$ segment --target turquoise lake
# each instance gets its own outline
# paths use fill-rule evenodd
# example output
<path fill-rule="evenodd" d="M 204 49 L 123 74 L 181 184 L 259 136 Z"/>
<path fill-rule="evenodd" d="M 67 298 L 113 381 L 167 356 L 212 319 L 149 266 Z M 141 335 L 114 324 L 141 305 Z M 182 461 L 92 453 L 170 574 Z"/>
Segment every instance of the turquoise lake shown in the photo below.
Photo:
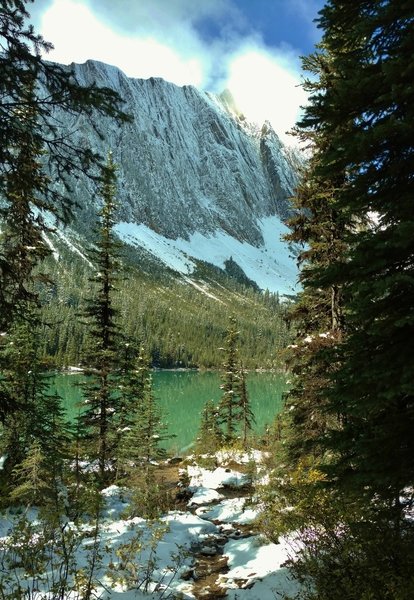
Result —
<path fill-rule="evenodd" d="M 206 401 L 212 399 L 218 402 L 221 396 L 220 383 L 220 374 L 216 372 L 178 371 L 153 371 L 153 378 L 154 391 L 164 415 L 164 419 L 168 426 L 168 432 L 176 437 L 164 444 L 171 450 L 182 451 L 190 447 L 196 436 L 199 428 L 201 413 Z M 282 407 L 282 395 L 286 388 L 285 378 L 281 375 L 276 373 L 262 373 L 250 372 L 246 376 L 247 387 L 252 409 L 256 419 L 255 432 L 259 433 L 263 431 L 266 425 L 271 423 Z M 82 375 L 76 374 L 57 374 L 51 383 L 51 389 L 56 392 L 62 397 L 68 416 L 73 418 L 78 411 L 78 403 L 82 401 L 81 391 L 76 384 L 81 380 Z"/>

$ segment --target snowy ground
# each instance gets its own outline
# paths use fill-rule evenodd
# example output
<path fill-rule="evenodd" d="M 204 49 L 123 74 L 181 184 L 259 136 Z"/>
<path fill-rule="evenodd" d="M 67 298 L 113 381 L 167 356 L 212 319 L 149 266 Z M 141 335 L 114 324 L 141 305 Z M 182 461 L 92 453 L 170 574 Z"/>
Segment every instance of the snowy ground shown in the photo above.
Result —
<path fill-rule="evenodd" d="M 220 560 L 227 559 L 227 572 L 218 573 L 217 584 L 226 589 L 228 598 L 243 600 L 273 600 L 282 592 L 294 593 L 297 589 L 289 580 L 286 569 L 282 566 L 289 554 L 289 542 L 283 539 L 279 544 L 267 543 L 247 529 L 257 516 L 257 510 L 249 506 L 245 497 L 224 498 L 225 491 L 230 487 L 234 493 L 247 484 L 247 475 L 222 465 L 212 470 L 193 465 L 187 467 L 188 490 L 193 494 L 188 503 L 188 510 L 170 512 L 152 527 L 143 518 L 124 519 L 123 515 L 128 504 L 124 491 L 114 485 L 103 491 L 105 506 L 100 535 L 102 558 L 98 574 L 97 597 L 115 600 L 178 597 L 186 599 L 203 597 L 203 581 L 196 574 L 196 555 L 213 556 L 220 552 Z M 128 564 L 122 554 L 129 545 L 130 557 L 129 582 L 114 582 L 109 575 L 116 572 L 122 558 Z M 76 562 L 79 567 L 86 566 L 93 540 L 84 532 L 85 537 L 77 549 Z M 15 516 L 6 513 L 0 520 L 0 543 L 7 539 Z M 145 593 L 142 578 L 150 563 L 147 592 Z M 29 597 L 39 600 L 53 597 L 47 594 L 34 593 Z M 36 518 L 36 514 L 34 510 L 28 515 L 33 522 Z M 69 599 L 78 600 L 79 596 L 73 594 L 65 596 Z"/>

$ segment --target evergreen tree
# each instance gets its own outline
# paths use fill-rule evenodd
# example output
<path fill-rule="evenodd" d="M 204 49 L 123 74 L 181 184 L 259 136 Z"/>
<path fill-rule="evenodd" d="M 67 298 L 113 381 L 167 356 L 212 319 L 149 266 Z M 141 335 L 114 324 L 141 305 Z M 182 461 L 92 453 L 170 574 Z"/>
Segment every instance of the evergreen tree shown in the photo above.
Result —
<path fill-rule="evenodd" d="M 244 448 L 247 448 L 247 444 L 248 436 L 252 429 L 255 419 L 250 403 L 246 385 L 246 375 L 242 364 L 239 371 L 240 382 L 239 383 L 239 397 L 240 417 L 239 417 L 242 430 L 242 443 Z"/>
<path fill-rule="evenodd" d="M 47 462 L 43 453 L 39 440 L 35 440 L 28 450 L 27 454 L 20 464 L 15 467 L 13 471 L 13 476 L 16 481 L 16 485 L 10 494 L 10 500 L 27 503 L 30 506 L 41 505 L 50 498 L 53 492 L 53 481 L 50 466 Z"/>
<path fill-rule="evenodd" d="M 313 153 L 294 198 L 295 213 L 288 223 L 292 229 L 287 239 L 305 246 L 299 254 L 298 261 L 302 268 L 299 278 L 303 288 L 288 317 L 295 325 L 296 337 L 288 352 L 288 365 L 293 376 L 293 383 L 285 401 L 290 425 L 286 449 L 292 464 L 311 453 L 315 458 L 325 453 L 320 443 L 328 429 L 338 427 L 340 415 L 328 418 L 326 391 L 330 385 L 330 376 L 338 366 L 334 356 L 335 348 L 342 342 L 345 331 L 345 319 L 343 313 L 342 284 L 326 285 L 320 278 L 321 271 L 342 260 L 346 246 L 346 222 L 336 204 L 336 193 L 343 183 L 337 173 L 334 181 L 323 180 L 317 173 L 321 153 L 326 144 L 324 133 L 311 131 L 307 137 L 302 130 L 301 137 L 311 143 Z M 322 51 L 308 58 L 303 65 L 315 75 L 330 63 Z M 315 93 L 321 86 L 311 81 L 306 89 Z"/>
<path fill-rule="evenodd" d="M 148 362 L 143 363 L 142 356 L 139 365 L 140 370 L 137 374 L 136 380 L 137 384 L 134 408 L 131 417 L 131 424 L 122 436 L 121 445 L 122 463 L 128 472 L 143 466 L 147 467 L 153 461 L 166 457 L 166 450 L 159 445 L 171 436 L 166 433 L 167 428 L 163 421 L 161 412 L 152 389 L 152 377 L 149 371 Z M 131 468 L 127 467 L 128 462 Z"/>
<path fill-rule="evenodd" d="M 42 232 L 49 230 L 40 211 L 45 209 L 55 213 L 54 206 L 44 201 L 44 193 L 49 183 L 49 178 L 44 174 L 41 159 L 43 152 L 38 139 L 32 135 L 36 127 L 38 118 L 33 101 L 34 95 L 34 81 L 21 93 L 22 107 L 16 113 L 15 118 L 19 120 L 20 127 L 9 147 L 14 156 L 14 161 L 4 178 L 4 195 L 5 203 L 1 209 L 2 227 L 0 242 L 0 305 L 2 309 L 0 319 L 0 327 L 3 331 L 13 314 L 25 315 L 29 306 L 37 302 L 37 295 L 33 286 L 35 279 L 40 279 L 39 275 L 34 276 L 34 269 L 50 252 L 42 237 Z"/>
<path fill-rule="evenodd" d="M 4 420 L 7 415 L 22 408 L 21 386 L 19 377 L 27 378 L 25 370 L 17 377 L 13 376 L 13 369 L 24 362 L 27 372 L 32 366 L 30 361 L 35 359 L 36 351 L 30 338 L 31 329 L 35 330 L 39 327 L 38 297 L 34 283 L 45 283 L 45 278 L 34 272 L 36 265 L 46 257 L 49 253 L 41 234 L 45 227 L 42 216 L 39 211 L 44 205 L 42 195 L 49 179 L 43 174 L 40 159 L 42 153 L 37 140 L 33 139 L 32 132 L 37 120 L 37 115 L 31 101 L 34 95 L 32 80 L 21 93 L 23 106 L 16 115 L 20 123 L 20 127 L 11 144 L 15 162 L 4 177 L 4 203 L 0 210 L 2 221 L 2 228 L 0 234 L 0 330 L 4 332 L 3 342 L 0 346 L 0 369 L 7 374 L 0 384 L 0 414 Z M 17 323 L 12 336 L 7 336 L 5 329 L 13 330 L 14 319 Z M 14 390 L 10 380 L 16 381 L 17 388 Z M 16 350 L 20 355 L 14 364 L 15 357 Z"/>
<path fill-rule="evenodd" d="M 120 438 L 123 436 L 123 432 L 128 430 L 132 425 L 134 419 L 134 415 L 139 411 L 143 401 L 146 382 L 150 373 L 150 368 L 149 359 L 146 355 L 145 350 L 142 346 L 137 357 L 133 342 L 128 342 L 124 344 L 124 354 L 122 360 L 120 382 L 120 388 L 119 407 L 117 417 L 117 426 Z"/>
<path fill-rule="evenodd" d="M 347 171 L 347 184 L 338 195 L 338 203 L 342 212 L 352 216 L 357 225 L 349 234 L 349 250 L 340 268 L 329 269 L 325 279 L 331 285 L 346 283 L 347 291 L 345 300 L 350 326 L 350 334 L 339 355 L 343 365 L 335 379 L 335 386 L 331 399 L 330 412 L 343 414 L 343 426 L 329 437 L 329 447 L 335 450 L 335 466 L 328 471 L 340 486 L 355 490 L 356 496 L 366 496 L 366 503 L 380 499 L 393 507 L 397 521 L 404 520 L 404 504 L 413 502 L 407 491 L 414 481 L 413 398 L 414 341 L 413 290 L 414 225 L 412 203 L 414 181 L 413 114 L 412 57 L 414 43 L 411 31 L 414 21 L 413 9 L 410 3 L 360 1 L 348 6 L 332 0 L 322 12 L 321 25 L 325 31 L 324 40 L 335 58 L 334 68 L 338 75 L 332 90 L 328 89 L 318 109 L 319 117 L 331 131 L 331 142 L 324 155 L 319 170 L 322 177 L 330 177 L 338 170 Z M 377 214 L 378 224 L 369 222 L 369 214 Z M 343 129 L 342 122 L 351 122 L 351 126 Z"/>
<path fill-rule="evenodd" d="M 237 344 L 239 333 L 236 326 L 236 319 L 232 316 L 229 320 L 229 327 L 227 331 L 224 350 L 225 354 L 225 359 L 223 363 L 221 376 L 222 382 L 220 388 L 223 392 L 219 405 L 220 422 L 224 427 L 224 438 L 227 443 L 234 442 L 236 435 L 237 423 L 239 419 L 239 394 L 238 394 L 240 379 L 238 368 L 238 353 Z"/>
<path fill-rule="evenodd" d="M 74 114 L 82 114 L 91 121 L 96 114 L 112 116 L 122 122 L 129 119 L 120 109 L 120 99 L 115 91 L 94 86 L 83 87 L 77 83 L 71 69 L 43 60 L 40 55 L 53 47 L 37 35 L 28 21 L 30 15 L 27 11 L 28 0 L 6 0 L 0 12 L 0 136 L 2 143 L 0 149 L 0 193 L 4 201 L 0 209 L 0 216 L 6 225 L 0 247 L 0 332 L 5 330 L 15 312 L 23 309 L 22 303 L 34 294 L 27 285 L 33 267 L 47 254 L 41 234 L 48 230 L 42 211 L 46 210 L 53 215 L 65 218 L 70 209 L 68 176 L 80 170 L 93 176 L 95 165 L 101 158 L 88 147 L 78 147 L 67 132 L 62 132 L 60 125 L 51 117 L 56 106 Z M 25 235 L 27 243 L 23 244 L 19 229 L 24 222 L 29 226 Z M 55 186 L 56 179 L 63 185 Z"/>
<path fill-rule="evenodd" d="M 339 254 L 332 260 L 320 261 L 314 253 L 305 292 L 310 302 L 298 306 L 310 328 L 304 342 L 312 347 L 302 360 L 293 392 L 292 429 L 297 438 L 292 447 L 296 468 L 290 467 L 284 490 L 288 492 L 288 505 L 297 507 L 287 517 L 293 529 L 300 530 L 303 549 L 292 566 L 294 575 L 310 584 L 303 592 L 303 599 L 375 598 L 382 600 L 412 597 L 414 586 L 412 574 L 414 531 L 405 511 L 413 505 L 413 371 L 413 241 L 412 194 L 414 177 L 412 57 L 414 13 L 410 3 L 359 1 L 348 3 L 330 0 L 321 12 L 320 24 L 324 30 L 322 48 L 328 60 L 318 61 L 316 89 L 300 125 L 302 137 L 313 136 L 316 150 L 311 161 L 311 177 L 307 190 L 331 194 L 336 223 L 340 223 Z M 299 218 L 307 224 L 315 215 L 317 227 L 325 222 L 319 204 Z M 318 297 L 323 299 L 324 322 L 333 326 L 320 331 Z M 326 310 L 339 292 L 341 312 Z M 327 334 L 334 339 L 329 351 L 318 349 Z M 342 333 L 345 314 L 346 336 Z M 320 239 L 325 245 L 326 233 Z"/>
<path fill-rule="evenodd" d="M 37 444 L 45 460 L 49 465 L 53 465 L 53 472 L 57 473 L 62 471 L 68 440 L 68 429 L 65 419 L 60 397 L 49 392 L 49 378 L 39 357 L 39 329 L 34 326 L 37 320 L 36 316 L 28 314 L 27 319 L 22 322 L 15 322 L 8 334 L 3 348 L 2 365 L 3 369 L 0 387 L 3 395 L 11 399 L 14 409 L 5 416 L 1 443 L 6 459 L 2 475 L 7 478 L 7 485 L 14 486 L 14 469 L 28 458 L 29 449 Z"/>
<path fill-rule="evenodd" d="M 158 460 L 165 458 L 166 451 L 161 444 L 172 436 L 167 433 L 167 428 L 162 419 L 162 414 L 152 389 L 152 378 L 149 367 L 149 360 L 142 347 L 137 362 L 137 368 L 131 375 L 129 383 L 129 392 L 134 401 L 129 404 L 131 410 L 129 425 L 120 431 L 120 440 L 118 452 L 118 475 L 133 492 L 132 503 L 133 507 L 132 512 L 148 518 L 155 518 L 159 516 L 162 510 L 167 508 L 168 496 L 165 486 L 156 476 L 157 464 Z"/>
<path fill-rule="evenodd" d="M 118 312 L 114 305 L 114 293 L 120 277 L 121 264 L 119 254 L 120 244 L 115 238 L 112 230 L 114 224 L 116 171 L 110 154 L 106 167 L 102 171 L 101 195 L 104 202 L 99 214 L 96 246 L 90 253 L 91 261 L 93 261 L 97 272 L 90 280 L 94 287 L 93 294 L 88 298 L 84 314 L 88 319 L 86 323 L 91 343 L 90 350 L 84 358 L 87 365 L 85 372 L 90 378 L 82 385 L 86 401 L 86 409 L 80 417 L 89 428 L 90 441 L 93 448 L 91 456 L 98 461 L 100 486 L 104 486 L 108 481 L 111 468 L 110 461 L 116 452 L 117 435 L 116 430 L 116 423 L 119 405 L 116 372 L 119 366 L 118 347 L 120 340 L 120 332 L 117 322 Z"/>
<path fill-rule="evenodd" d="M 329 142 L 329 136 L 320 122 L 314 117 L 313 102 L 317 104 L 324 89 L 332 86 L 332 57 L 322 43 L 315 53 L 303 60 L 303 68 L 311 74 L 304 82 L 304 88 L 310 95 L 311 102 L 295 132 L 312 156 L 302 165 L 302 176 L 293 199 L 294 215 L 288 220 L 291 230 L 286 239 L 302 246 L 297 260 L 301 267 L 300 278 L 302 289 L 287 318 L 295 325 L 295 338 L 287 353 L 287 364 L 293 381 L 286 398 L 284 412 L 278 424 L 279 429 L 277 450 L 267 506 L 267 522 L 279 532 L 303 527 L 303 523 L 313 519 L 315 507 L 322 503 L 318 488 L 324 476 L 320 470 L 325 455 L 324 440 L 329 431 L 340 427 L 340 414 L 329 415 L 327 394 L 331 384 L 330 378 L 338 367 L 335 357 L 336 348 L 342 343 L 345 331 L 345 318 L 343 313 L 342 286 L 338 284 L 330 285 L 321 280 L 321 275 L 327 267 L 342 260 L 346 248 L 347 220 L 337 206 L 337 191 L 344 185 L 345 175 L 337 172 L 329 179 L 320 176 L 318 170 L 324 152 Z"/>
<path fill-rule="evenodd" d="M 202 412 L 200 427 L 196 442 L 196 448 L 199 453 L 213 453 L 222 446 L 223 438 L 223 434 L 219 422 L 219 410 L 213 400 L 210 400 L 206 402 Z"/>

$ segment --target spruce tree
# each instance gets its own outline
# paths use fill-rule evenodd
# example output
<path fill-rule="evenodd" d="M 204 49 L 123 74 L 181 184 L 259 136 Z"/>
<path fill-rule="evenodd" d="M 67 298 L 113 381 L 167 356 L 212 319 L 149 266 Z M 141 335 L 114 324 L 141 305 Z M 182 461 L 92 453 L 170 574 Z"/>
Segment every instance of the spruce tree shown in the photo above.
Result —
<path fill-rule="evenodd" d="M 199 432 L 196 441 L 196 449 L 200 454 L 209 453 L 213 453 L 220 448 L 223 442 L 223 435 L 219 421 L 219 412 L 218 408 L 213 400 L 208 400 L 205 405 L 202 412 Z"/>
<path fill-rule="evenodd" d="M 128 426 L 121 429 L 118 453 L 118 475 L 120 482 L 124 481 L 128 488 L 132 490 L 132 513 L 149 518 L 155 518 L 159 516 L 163 509 L 167 508 L 167 491 L 165 486 L 156 475 L 158 461 L 166 457 L 166 450 L 161 444 L 166 440 L 171 438 L 163 419 L 161 411 L 154 395 L 149 360 L 142 347 L 137 362 L 137 367 L 131 375 L 129 383 L 129 392 L 134 401 L 129 404 L 131 412 Z"/>
<path fill-rule="evenodd" d="M 151 462 L 166 457 L 166 451 L 160 444 L 171 436 L 166 433 L 167 428 L 163 421 L 162 414 L 153 391 L 152 378 L 149 367 L 149 361 L 142 348 L 137 361 L 137 369 L 134 375 L 134 379 L 131 383 L 131 392 L 135 388 L 135 401 L 131 409 L 130 424 L 122 434 L 120 445 L 120 450 L 123 457 L 122 463 L 128 472 L 143 466 L 147 467 Z"/>
<path fill-rule="evenodd" d="M 13 469 L 13 474 L 16 484 L 10 494 L 10 500 L 15 501 L 22 502 L 30 506 L 42 505 L 50 499 L 53 493 L 54 483 L 50 469 L 51 465 L 47 463 L 45 456 L 43 453 L 39 440 L 35 440 L 29 448 L 26 457 Z"/>
<path fill-rule="evenodd" d="M 124 351 L 121 360 L 119 383 L 119 407 L 117 417 L 117 426 L 119 438 L 122 438 L 124 431 L 128 431 L 132 424 L 136 413 L 142 404 L 144 396 L 145 385 L 150 373 L 150 363 L 145 351 L 144 347 L 141 346 L 137 357 L 133 342 L 129 341 L 124 344 Z"/>
<path fill-rule="evenodd" d="M 247 448 L 248 435 L 251 433 L 255 419 L 253 411 L 252 411 L 246 385 L 246 374 L 242 364 L 239 370 L 240 383 L 239 381 L 239 419 L 241 426 L 241 439 L 244 448 Z"/>
<path fill-rule="evenodd" d="M 34 268 L 51 253 L 41 234 L 49 229 L 45 223 L 43 210 L 47 210 L 53 214 L 55 210 L 53 205 L 45 202 L 44 193 L 51 180 L 44 174 L 41 160 L 43 152 L 39 140 L 32 134 L 37 125 L 38 115 L 33 100 L 35 96 L 34 88 L 35 82 L 31 81 L 21 93 L 22 108 L 16 111 L 15 118 L 19 120 L 20 127 L 9 147 L 14 157 L 13 163 L 3 178 L 5 202 L 1 209 L 2 227 L 0 237 L 0 306 L 2 307 L 0 319 L 0 327 L 3 331 L 11 321 L 13 315 L 24 316 L 28 311 L 28 307 L 38 302 L 38 296 L 34 287 L 35 280 L 41 279 L 41 275 L 34 275 Z"/>
<path fill-rule="evenodd" d="M 42 173 L 41 158 L 42 151 L 37 140 L 33 138 L 32 132 L 37 123 L 37 115 L 31 101 L 34 95 L 34 84 L 32 80 L 21 93 L 23 106 L 16 115 L 21 125 L 10 146 L 16 161 L 4 177 L 4 202 L 0 210 L 2 225 L 0 233 L 0 330 L 4 333 L 0 351 L 0 370 L 7 372 L 8 384 L 4 379 L 0 384 L 0 414 L 4 420 L 11 412 L 19 410 L 19 391 L 12 388 L 10 381 L 14 367 L 11 357 L 13 353 L 11 347 L 17 340 L 7 335 L 7 330 L 13 330 L 14 322 L 18 323 L 14 329 L 14 335 L 23 335 L 22 346 L 16 346 L 27 360 L 26 350 L 34 358 L 36 351 L 30 339 L 30 328 L 34 334 L 39 325 L 38 296 L 35 285 L 46 283 L 45 277 L 33 270 L 50 252 L 41 236 L 45 226 L 40 210 L 44 203 L 42 196 L 49 179 Z M 25 367 L 30 370 L 30 360 Z M 23 334 L 26 321 L 27 331 Z"/>
<path fill-rule="evenodd" d="M 117 436 L 116 427 L 119 405 L 119 395 L 116 375 L 119 367 L 119 345 L 121 341 L 119 327 L 117 323 L 118 312 L 114 305 L 114 295 L 120 276 L 121 265 L 119 253 L 120 245 L 113 234 L 114 216 L 116 207 L 115 196 L 116 169 L 110 154 L 106 167 L 102 169 L 101 193 L 103 204 L 98 214 L 96 247 L 90 251 L 90 256 L 97 273 L 89 279 L 93 287 L 91 296 L 87 298 L 84 313 L 90 339 L 90 347 L 84 358 L 86 365 L 85 374 L 89 377 L 82 386 L 87 406 L 81 416 L 83 423 L 89 427 L 91 457 L 97 459 L 99 475 L 99 485 L 103 486 L 109 481 L 110 471 L 115 467 L 109 463 L 116 453 Z"/>
<path fill-rule="evenodd" d="M 343 427 L 329 437 L 329 445 L 336 453 L 335 466 L 328 471 L 340 486 L 366 497 L 366 503 L 380 499 L 393 507 L 397 521 L 404 518 L 404 503 L 412 504 L 411 494 L 406 495 L 414 480 L 413 398 L 414 343 L 413 290 L 414 224 L 412 206 L 414 162 L 413 138 L 414 120 L 412 109 L 414 99 L 412 58 L 414 47 L 412 32 L 414 14 L 410 3 L 359 1 L 349 6 L 331 0 L 322 12 L 321 25 L 325 32 L 323 40 L 335 57 L 334 68 L 338 74 L 333 90 L 328 89 L 318 109 L 319 118 L 325 122 L 331 131 L 331 142 L 324 155 L 319 170 L 322 177 L 330 177 L 338 170 L 347 172 L 347 184 L 338 195 L 338 204 L 343 212 L 352 216 L 356 225 L 349 234 L 349 250 L 340 268 L 328 269 L 325 280 L 332 285 L 345 283 L 347 288 L 345 301 L 348 314 L 350 334 L 340 354 L 343 365 L 334 381 L 335 387 L 331 397 L 331 412 L 343 414 Z M 349 122 L 353 125 L 343 129 L 342 122 Z M 373 213 L 376 221 L 368 220 Z"/>
<path fill-rule="evenodd" d="M 239 333 L 236 326 L 236 319 L 232 316 L 229 320 L 229 326 L 226 334 L 225 345 L 223 349 L 225 353 L 225 358 L 223 364 L 221 377 L 222 383 L 220 388 L 223 392 L 219 405 L 220 422 L 224 427 L 224 438 L 227 443 L 231 443 L 236 439 L 237 424 L 240 416 L 239 399 L 239 391 L 240 377 L 238 367 L 238 353 L 237 344 Z"/>
<path fill-rule="evenodd" d="M 318 181 L 324 190 L 332 190 L 333 207 L 343 229 L 344 246 L 336 260 L 324 262 L 311 269 L 310 288 L 304 290 L 312 303 L 325 293 L 324 308 L 328 308 L 329 291 L 341 291 L 341 321 L 345 315 L 346 337 L 342 332 L 330 351 L 311 355 L 312 363 L 304 357 L 293 392 L 294 397 L 292 428 L 297 433 L 297 469 L 291 469 L 287 487 L 296 489 L 296 511 L 291 511 L 293 528 L 301 529 L 303 549 L 292 568 L 298 578 L 311 584 L 302 594 L 305 599 L 376 598 L 383 600 L 412 597 L 414 586 L 412 574 L 414 531 L 405 511 L 413 505 L 412 491 L 414 474 L 413 449 L 413 314 L 413 234 L 412 201 L 414 161 L 413 140 L 413 35 L 414 14 L 410 3 L 360 1 L 349 3 L 330 0 L 321 12 L 320 24 L 324 31 L 322 46 L 329 59 L 316 71 L 318 92 L 312 96 L 300 126 L 302 136 L 314 135 L 316 150 L 312 163 L 312 182 Z M 309 324 L 320 318 L 317 306 L 299 304 Z M 299 401 L 312 393 L 322 413 L 313 413 Z M 307 335 L 309 345 L 317 342 L 323 332 L 317 329 Z M 312 430 L 313 415 L 322 427 Z M 316 210 L 305 215 L 305 221 L 314 214 L 323 222 Z M 317 459 L 309 468 L 310 452 Z M 307 441 L 305 449 L 301 440 L 303 432 Z M 312 379 L 312 370 L 320 377 Z"/>
<path fill-rule="evenodd" d="M 321 281 L 321 273 L 331 265 L 338 264 L 343 258 L 346 247 L 346 220 L 337 207 L 336 194 L 345 180 L 336 174 L 335 181 L 323 180 L 317 173 L 321 153 L 326 144 L 325 133 L 312 131 L 307 134 L 301 130 L 301 138 L 310 142 L 313 153 L 304 170 L 293 201 L 295 213 L 288 222 L 293 231 L 285 237 L 290 241 L 304 245 L 297 258 L 302 270 L 299 278 L 303 288 L 287 319 L 294 323 L 296 334 L 293 344 L 288 347 L 288 366 L 294 378 L 285 402 L 290 426 L 286 447 L 290 461 L 294 463 L 310 454 L 316 459 L 325 453 L 320 443 L 328 429 L 339 426 L 340 414 L 328 418 L 326 391 L 330 385 L 330 376 L 337 368 L 335 349 L 342 343 L 345 333 L 345 317 L 343 313 L 343 286 L 337 283 L 330 285 Z M 303 65 L 315 74 L 330 64 L 325 52 L 310 56 Z M 311 81 L 305 88 L 314 93 L 321 87 Z"/>
<path fill-rule="evenodd" d="M 1 392 L 10 399 L 14 409 L 6 414 L 4 419 L 1 446 L 6 458 L 2 475 L 7 477 L 7 485 L 13 487 L 15 483 L 14 470 L 17 466 L 28 458 L 29 449 L 37 443 L 48 465 L 53 465 L 53 472 L 61 474 L 66 453 L 69 436 L 60 397 L 49 391 L 49 378 L 39 355 L 40 326 L 36 326 L 37 318 L 32 312 L 24 321 L 14 323 L 6 338 L 2 355 L 2 366 L 3 370 L 0 385 Z"/>

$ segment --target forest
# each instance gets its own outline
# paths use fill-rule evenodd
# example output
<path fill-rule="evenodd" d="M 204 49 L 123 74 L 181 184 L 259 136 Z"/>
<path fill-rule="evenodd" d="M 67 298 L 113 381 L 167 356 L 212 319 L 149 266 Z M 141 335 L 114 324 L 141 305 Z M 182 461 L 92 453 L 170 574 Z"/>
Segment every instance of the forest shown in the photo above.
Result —
<path fill-rule="evenodd" d="M 118 281 L 114 303 L 119 313 L 120 324 L 126 339 L 147 347 L 152 367 L 163 368 L 220 368 L 223 358 L 221 349 L 230 316 L 234 313 L 237 317 L 241 338 L 239 346 L 242 361 L 247 369 L 284 369 L 283 352 L 292 336 L 290 326 L 286 319 L 289 303 L 287 299 L 280 301 L 277 294 L 257 290 L 252 285 L 228 275 L 225 271 L 201 262 L 192 278 L 202 288 L 207 286 L 207 295 L 194 288 L 174 273 L 151 263 L 149 269 L 144 268 L 138 257 L 128 248 L 121 248 L 123 271 Z M 62 368 L 82 365 L 86 332 L 82 324 L 81 312 L 92 271 L 90 265 L 63 246 L 59 247 L 60 261 L 49 258 L 42 267 L 54 284 L 39 290 L 42 305 L 43 335 L 42 357 L 48 367 Z"/>
<path fill-rule="evenodd" d="M 266 477 L 258 476 L 254 458 L 246 469 L 252 486 L 251 501 L 258 509 L 257 533 L 276 545 L 287 534 L 296 551 L 284 563 L 296 590 L 281 593 L 285 600 L 411 600 L 414 595 L 414 213 L 412 208 L 414 185 L 414 9 L 411 1 L 381 0 L 327 1 L 317 20 L 323 36 L 313 53 L 303 59 L 303 86 L 310 99 L 294 132 L 308 156 L 294 198 L 288 241 L 299 245 L 301 293 L 290 305 L 219 273 L 235 313 L 207 304 L 172 278 L 164 295 L 159 292 L 160 284 L 131 265 L 113 231 L 116 202 L 116 167 L 110 154 L 102 158 L 88 148 L 75 148 L 50 117 L 53 105 L 90 118 L 98 128 L 100 114 L 127 123 L 121 98 L 110 89 L 80 87 L 60 66 L 43 60 L 40 51 L 50 46 L 27 23 L 27 0 L 6 0 L 0 13 L 1 34 L 0 261 L 0 407 L 1 433 L 0 508 L 14 526 L 0 543 L 0 597 L 5 600 L 116 597 L 120 588 L 98 587 L 97 572 L 107 551 L 101 540 L 107 490 L 119 485 L 128 501 L 131 520 L 147 519 L 151 535 L 132 538 L 107 565 L 114 582 L 144 596 L 166 598 L 166 592 L 150 585 L 155 547 L 165 533 L 159 519 L 178 504 L 159 471 L 166 454 L 161 445 L 166 432 L 152 388 L 151 366 L 222 367 L 222 399 L 205 405 L 194 450 L 205 464 L 215 464 L 220 450 L 253 451 L 252 416 L 246 391 L 246 368 L 284 368 L 291 380 L 283 411 L 259 449 L 266 454 Z M 76 209 L 71 204 L 68 177 L 79 171 L 88 173 L 100 199 L 94 244 L 88 251 L 90 271 L 75 261 L 61 273 L 43 236 L 51 231 L 48 215 L 67 223 Z M 63 367 L 81 363 L 88 378 L 82 385 L 84 402 L 74 423 L 67 424 L 59 397 L 48 393 L 47 367 Z M 88 558 L 78 565 L 77 548 L 88 538 Z M 48 80 L 48 96 L 38 96 L 36 81 Z M 136 558 L 145 546 L 150 554 L 143 566 Z M 183 310 L 180 324 L 171 314 Z"/>

